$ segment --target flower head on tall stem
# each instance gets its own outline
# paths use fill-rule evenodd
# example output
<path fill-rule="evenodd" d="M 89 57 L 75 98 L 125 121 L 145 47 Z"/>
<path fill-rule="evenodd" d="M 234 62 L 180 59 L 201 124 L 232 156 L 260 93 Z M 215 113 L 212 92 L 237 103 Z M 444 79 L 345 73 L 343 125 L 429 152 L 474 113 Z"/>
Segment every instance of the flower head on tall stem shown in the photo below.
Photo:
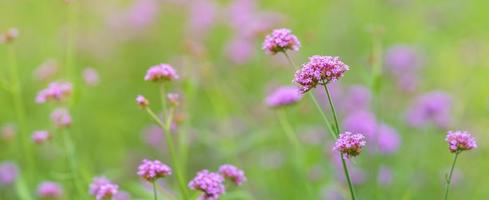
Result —
<path fill-rule="evenodd" d="M 283 86 L 278 88 L 268 95 L 266 99 L 265 100 L 266 105 L 272 108 L 277 108 L 285 106 L 294 104 L 301 100 L 302 96 L 297 87 L 287 86 Z"/>
<path fill-rule="evenodd" d="M 265 52 L 273 55 L 280 52 L 284 52 L 288 50 L 297 51 L 298 51 L 301 45 L 299 41 L 296 36 L 292 34 L 291 30 L 283 28 L 281 29 L 277 29 L 273 30 L 271 34 L 267 35 L 263 43 L 262 49 L 266 51 Z"/>
<path fill-rule="evenodd" d="M 246 181 L 246 177 L 244 171 L 232 165 L 228 164 L 223 164 L 225 165 L 221 165 L 219 169 L 219 173 L 225 178 L 229 179 L 234 183 L 237 185 L 241 185 L 242 184 Z"/>
<path fill-rule="evenodd" d="M 62 101 L 71 96 L 72 92 L 72 84 L 68 82 L 53 82 L 48 85 L 48 87 L 38 92 L 37 96 L 36 97 L 36 103 L 40 104 L 45 103 L 49 101 L 58 101 L 56 102 Z"/>
<path fill-rule="evenodd" d="M 50 181 L 44 181 L 38 186 L 37 190 L 37 194 L 40 199 L 61 199 L 63 195 L 63 189 L 58 183 Z"/>
<path fill-rule="evenodd" d="M 190 181 L 188 185 L 190 189 L 199 190 L 203 192 L 203 193 L 199 199 L 206 200 L 217 200 L 219 196 L 225 193 L 225 187 L 223 183 L 224 181 L 224 177 L 217 173 L 211 172 L 207 170 L 203 170 L 198 172 L 194 179 Z"/>
<path fill-rule="evenodd" d="M 478 148 L 474 137 L 466 131 L 449 131 L 447 135 L 446 136 L 445 140 L 448 143 L 450 152 L 455 153 L 463 151 L 470 150 L 474 148 Z"/>
<path fill-rule="evenodd" d="M 144 78 L 147 81 L 155 81 L 153 82 L 162 81 L 170 81 L 175 80 L 180 78 L 172 66 L 167 64 L 160 64 L 152 67 L 148 70 Z"/>
<path fill-rule="evenodd" d="M 172 172 L 171 168 L 165 164 L 164 164 L 157 160 L 152 161 L 150 160 L 146 160 L 146 159 L 139 165 L 137 174 L 142 178 L 150 182 L 152 182 L 159 178 L 163 178 L 164 177 L 169 176 L 173 173 Z"/>
<path fill-rule="evenodd" d="M 136 102 L 141 108 L 145 108 L 149 105 L 149 101 L 143 96 L 142 95 L 138 95 L 136 98 Z"/>
<path fill-rule="evenodd" d="M 333 149 L 341 153 L 345 159 L 359 155 L 361 153 L 362 149 L 366 144 L 366 137 L 361 134 L 356 134 L 349 132 L 343 132 L 336 141 Z"/>
<path fill-rule="evenodd" d="M 89 190 L 91 195 L 96 197 L 97 200 L 104 200 L 109 199 L 115 195 L 118 191 L 118 185 L 112 183 L 111 181 L 104 177 L 95 177 L 90 185 Z"/>
<path fill-rule="evenodd" d="M 294 79 L 294 82 L 298 84 L 302 94 L 314 88 L 319 84 L 327 84 L 332 81 L 336 80 L 343 76 L 345 72 L 349 70 L 349 66 L 342 62 L 339 57 L 325 56 L 320 56 L 316 55 L 309 58 L 308 63 L 303 64 L 302 68 L 296 71 Z"/>
<path fill-rule="evenodd" d="M 47 141 L 51 138 L 51 136 L 48 131 L 35 131 L 32 135 L 32 140 L 37 144 L 42 144 Z"/>

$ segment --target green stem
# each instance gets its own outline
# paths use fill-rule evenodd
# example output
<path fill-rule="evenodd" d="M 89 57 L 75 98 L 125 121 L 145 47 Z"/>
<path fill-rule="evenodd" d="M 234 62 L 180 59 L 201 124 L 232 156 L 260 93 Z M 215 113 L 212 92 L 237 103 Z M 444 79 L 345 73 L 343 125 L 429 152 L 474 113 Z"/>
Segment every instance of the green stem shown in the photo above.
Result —
<path fill-rule="evenodd" d="M 154 196 L 154 200 L 157 200 L 158 199 L 157 196 L 156 181 L 157 180 L 153 180 L 152 183 Z"/>
<path fill-rule="evenodd" d="M 447 200 L 448 198 L 449 189 L 451 182 L 451 180 L 453 172 L 458 156 L 459 153 L 461 153 L 457 151 L 455 154 L 452 165 L 450 170 L 449 175 L 447 178 L 447 183 L 445 193 L 444 199 Z"/>
<path fill-rule="evenodd" d="M 301 153 L 302 149 L 301 151 L 300 143 L 298 139 L 296 134 L 295 134 L 293 129 L 290 124 L 284 111 L 282 110 L 277 110 L 277 115 L 280 123 L 290 143 L 291 143 L 298 154 Z"/>
<path fill-rule="evenodd" d="M 69 169 L 73 186 L 75 189 L 75 194 L 78 198 L 79 197 L 84 193 L 84 189 L 82 187 L 79 183 L 80 178 L 78 175 L 78 167 L 74 144 L 69 131 L 64 131 L 61 133 L 63 136 L 63 141 L 66 153 L 66 157 L 68 164 Z"/>
<path fill-rule="evenodd" d="M 329 103 L 332 113 L 335 124 L 336 136 L 339 137 L 340 132 L 339 123 L 338 123 L 336 111 L 331 97 L 330 93 L 326 84 L 323 84 L 325 90 L 328 98 Z M 348 185 L 352 200 L 356 200 L 355 193 L 348 169 L 344 158 L 343 155 L 340 154 L 341 159 L 342 161 L 342 165 L 345 176 L 345 177 L 347 180 Z"/>

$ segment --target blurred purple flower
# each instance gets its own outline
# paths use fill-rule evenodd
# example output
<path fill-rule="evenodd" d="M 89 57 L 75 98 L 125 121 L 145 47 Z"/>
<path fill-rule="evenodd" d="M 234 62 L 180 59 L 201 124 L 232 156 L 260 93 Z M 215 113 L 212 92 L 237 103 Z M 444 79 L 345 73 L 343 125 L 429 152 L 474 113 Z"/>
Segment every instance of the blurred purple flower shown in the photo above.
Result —
<path fill-rule="evenodd" d="M 142 95 L 138 95 L 136 98 L 136 102 L 141 108 L 145 108 L 149 105 L 149 101 L 143 96 Z"/>
<path fill-rule="evenodd" d="M 99 81 L 99 76 L 97 72 L 94 68 L 85 68 L 83 71 L 83 77 L 86 84 L 90 86 L 94 86 L 98 85 Z"/>
<path fill-rule="evenodd" d="M 252 57 L 254 53 L 254 46 L 253 41 L 250 40 L 242 37 L 234 37 L 231 41 L 227 43 L 226 51 L 226 55 L 229 60 L 236 64 L 244 64 L 249 61 Z"/>
<path fill-rule="evenodd" d="M 153 66 L 149 69 L 148 70 L 144 78 L 144 80 L 149 81 L 170 81 L 174 80 L 179 79 L 179 77 L 177 73 L 171 65 L 167 64 L 160 64 Z"/>
<path fill-rule="evenodd" d="M 215 21 L 217 13 L 217 7 L 216 3 L 212 0 L 194 0 L 190 5 L 188 17 L 187 28 L 187 33 L 197 40 L 201 40 L 208 33 Z"/>
<path fill-rule="evenodd" d="M 343 121 L 343 129 L 346 130 L 363 134 L 368 138 L 366 139 L 370 141 L 375 138 L 377 129 L 377 124 L 376 119 L 373 113 L 367 111 L 359 110 L 361 111 L 354 112 L 346 116 Z"/>
<path fill-rule="evenodd" d="M 64 108 L 56 108 L 51 114 L 51 119 L 54 124 L 58 127 L 60 128 L 67 127 L 71 126 L 72 120 L 71 116 L 68 110 Z"/>
<path fill-rule="evenodd" d="M 53 101 L 62 101 L 71 96 L 72 90 L 72 84 L 68 82 L 53 82 L 48 85 L 48 87 L 38 92 L 38 93 L 36 97 L 36 103 L 41 104 L 52 100 Z"/>
<path fill-rule="evenodd" d="M 118 185 L 112 183 L 111 181 L 104 177 L 95 177 L 89 187 L 89 191 L 92 196 L 96 197 L 97 200 L 100 200 L 109 199 L 115 195 L 118 191 Z"/>
<path fill-rule="evenodd" d="M 46 81 L 50 79 L 57 73 L 58 69 L 58 64 L 56 60 L 52 59 L 48 59 L 35 69 L 34 73 L 33 73 L 35 78 L 38 80 L 42 81 Z"/>
<path fill-rule="evenodd" d="M 14 138 L 16 133 L 16 129 L 15 125 L 14 125 L 10 123 L 6 123 L 8 124 L 4 124 L 1 128 L 1 138 L 6 141 L 9 141 Z"/>
<path fill-rule="evenodd" d="M 283 86 L 278 88 L 268 95 L 266 99 L 265 100 L 266 105 L 273 108 L 277 108 L 294 104 L 301 100 L 302 96 L 297 87 L 291 86 Z"/>
<path fill-rule="evenodd" d="M 9 161 L 5 161 L 1 163 L 0 164 L 0 186 L 2 186 L 11 185 L 16 179 L 18 175 L 18 170 L 17 166 L 13 163 Z"/>
<path fill-rule="evenodd" d="M 451 117 L 452 99 L 449 95 L 443 92 L 439 91 L 435 91 L 426 93 L 417 97 L 412 105 L 408 108 L 407 115 L 407 120 L 410 125 L 419 128 L 425 126 L 430 123 L 433 123 L 440 128 L 447 128 L 451 121 Z"/>
<path fill-rule="evenodd" d="M 396 130 L 388 125 L 386 124 L 380 124 L 378 128 L 377 140 L 376 141 L 378 149 L 381 154 L 391 154 L 397 152 L 399 148 L 400 144 L 400 138 Z"/>
<path fill-rule="evenodd" d="M 32 140 L 37 144 L 42 144 L 51 138 L 51 136 L 48 131 L 35 131 L 32 135 Z"/>
<path fill-rule="evenodd" d="M 380 185 L 386 186 L 391 184 L 392 182 L 393 177 L 391 169 L 387 167 L 383 166 L 381 166 L 378 172 L 378 175 L 377 180 Z"/>
<path fill-rule="evenodd" d="M 14 28 L 10 28 L 5 32 L 1 34 L 0 35 L 0 44 L 5 44 L 13 42 L 19 35 L 19 32 L 17 28 L 13 27 Z"/>
<path fill-rule="evenodd" d="M 37 190 L 37 194 L 40 199 L 61 199 L 63 196 L 63 189 L 58 183 L 49 181 L 44 181 L 38 186 Z"/>
<path fill-rule="evenodd" d="M 369 89 L 364 86 L 360 85 L 353 85 L 348 88 L 345 95 L 339 103 L 341 103 L 340 107 L 341 107 L 347 112 L 352 112 L 358 110 L 366 110 L 369 108 L 371 101 L 371 93 Z"/>
<path fill-rule="evenodd" d="M 153 22 L 158 11 L 158 7 L 159 7 L 158 1 L 154 0 L 135 0 L 134 4 L 130 7 L 127 13 L 127 17 L 129 24 L 130 24 L 134 27 L 138 28 L 142 28 L 147 26 Z"/>
<path fill-rule="evenodd" d="M 129 193 L 127 192 L 122 191 L 118 191 L 112 198 L 114 199 L 112 200 L 130 200 L 131 198 Z"/>
<path fill-rule="evenodd" d="M 219 173 L 225 178 L 227 178 L 237 185 L 239 185 L 243 184 L 246 180 L 247 179 L 244 172 L 240 169 L 232 165 L 228 164 L 223 164 L 225 165 L 221 165 L 219 169 Z"/>
<path fill-rule="evenodd" d="M 389 70 L 393 72 L 394 74 L 398 75 L 415 70 L 421 66 L 421 60 L 420 56 L 416 50 L 412 47 L 407 45 L 396 45 L 389 48 L 386 53 L 385 59 L 385 63 Z"/>

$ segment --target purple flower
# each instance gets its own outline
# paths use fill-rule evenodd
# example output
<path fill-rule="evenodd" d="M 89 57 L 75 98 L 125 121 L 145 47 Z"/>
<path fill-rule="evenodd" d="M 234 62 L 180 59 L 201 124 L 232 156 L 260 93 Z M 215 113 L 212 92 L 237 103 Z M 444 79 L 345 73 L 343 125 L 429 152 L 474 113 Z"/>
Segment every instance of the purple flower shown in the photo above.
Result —
<path fill-rule="evenodd" d="M 227 178 L 229 179 L 237 185 L 240 185 L 246 181 L 246 177 L 243 171 L 240 169 L 232 165 L 228 164 L 223 164 L 225 165 L 221 165 L 219 169 L 219 173 L 225 178 Z"/>
<path fill-rule="evenodd" d="M 60 128 L 67 127 L 71 126 L 72 120 L 71 116 L 68 110 L 64 108 L 56 108 L 51 114 L 51 119 L 56 126 Z"/>
<path fill-rule="evenodd" d="M 44 181 L 38 186 L 37 190 L 37 194 L 40 199 L 61 199 L 63 195 L 63 189 L 58 183 L 49 181 Z"/>
<path fill-rule="evenodd" d="M 190 181 L 188 185 L 190 189 L 199 190 L 203 192 L 203 193 L 199 199 L 206 200 L 217 200 L 219 196 L 225 193 L 225 186 L 223 185 L 224 179 L 220 174 L 212 172 L 210 172 L 207 170 L 203 170 L 198 172 L 194 179 Z"/>
<path fill-rule="evenodd" d="M 49 101 L 60 101 L 64 100 L 71 95 L 72 91 L 72 84 L 67 82 L 53 82 L 48 85 L 48 87 L 38 92 L 36 99 L 36 102 L 40 104 Z"/>
<path fill-rule="evenodd" d="M 83 71 L 83 77 L 86 84 L 90 86 L 96 86 L 99 82 L 99 77 L 97 71 L 93 68 L 85 68 Z"/>
<path fill-rule="evenodd" d="M 387 167 L 383 166 L 379 168 L 377 180 L 380 185 L 386 186 L 391 184 L 392 182 L 393 177 L 391 169 Z"/>
<path fill-rule="evenodd" d="M 287 51 L 287 50 L 298 51 L 300 47 L 300 43 L 296 36 L 292 34 L 290 30 L 288 29 L 283 28 L 281 29 L 275 29 L 271 34 L 267 35 L 263 43 L 262 49 L 263 48 L 264 49 L 266 53 L 274 55 L 274 54 Z"/>
<path fill-rule="evenodd" d="M 242 37 L 235 37 L 229 42 L 228 43 L 226 49 L 226 55 L 229 60 L 236 64 L 243 64 L 250 60 L 252 57 L 254 53 L 254 49 L 253 42 L 246 38 Z"/>
<path fill-rule="evenodd" d="M 343 132 L 343 133 L 339 135 L 339 137 L 335 143 L 333 150 L 340 152 L 344 157 L 346 159 L 359 155 L 362 150 L 362 148 L 366 145 L 366 141 L 365 137 L 361 134 L 354 134 L 350 132 Z"/>
<path fill-rule="evenodd" d="M 51 138 L 51 135 L 46 131 L 35 131 L 32 136 L 32 140 L 37 144 L 41 144 L 45 142 Z"/>
<path fill-rule="evenodd" d="M 145 108 L 149 105 L 149 101 L 143 96 L 142 95 L 138 95 L 136 98 L 136 102 L 141 108 Z"/>
<path fill-rule="evenodd" d="M 289 86 L 284 86 L 280 87 L 274 91 L 269 95 L 267 97 L 265 101 L 266 105 L 270 107 L 275 108 L 281 107 L 294 104 L 299 101 L 301 100 L 302 96 L 297 87 Z"/>
<path fill-rule="evenodd" d="M 14 138 L 15 134 L 16 134 L 16 130 L 15 125 L 11 124 L 6 124 L 1 127 L 1 138 L 4 140 L 8 141 Z"/>
<path fill-rule="evenodd" d="M 160 64 L 150 68 L 147 72 L 144 78 L 147 81 L 159 81 L 163 80 L 166 81 L 170 81 L 178 79 L 179 77 L 175 70 L 170 65 L 166 64 Z"/>
<path fill-rule="evenodd" d="M 439 91 L 434 91 L 422 95 L 416 98 L 415 102 L 409 107 L 407 114 L 407 120 L 410 125 L 416 127 L 422 127 L 430 123 L 434 123 L 436 125 L 441 128 L 446 128 L 449 124 L 451 120 L 451 113 L 452 101 L 451 97 L 447 94 L 443 92 Z"/>
<path fill-rule="evenodd" d="M 399 148 L 400 144 L 400 139 L 398 134 L 396 130 L 386 124 L 380 124 L 378 129 L 377 142 L 378 149 L 380 153 L 385 154 L 391 154 L 397 152 Z"/>
<path fill-rule="evenodd" d="M 448 143 L 450 152 L 455 153 L 462 152 L 460 151 L 470 150 L 474 148 L 478 148 L 474 137 L 466 131 L 448 131 L 448 133 L 446 136 L 445 140 Z"/>
<path fill-rule="evenodd" d="M 112 183 L 111 181 L 104 177 L 95 177 L 89 187 L 89 191 L 91 195 L 96 197 L 97 200 L 102 200 L 109 199 L 116 194 L 117 194 L 118 190 L 118 186 L 117 185 Z"/>
<path fill-rule="evenodd" d="M 180 103 L 180 95 L 177 93 L 168 93 L 166 98 L 168 102 L 170 105 L 171 106 L 175 107 L 179 105 Z"/>
<path fill-rule="evenodd" d="M 123 191 L 119 191 L 111 198 L 114 200 L 130 200 L 131 198 L 129 194 L 129 193 Z"/>
<path fill-rule="evenodd" d="M 0 44 L 4 44 L 12 42 L 18 37 L 19 33 L 18 29 L 16 28 L 10 28 L 4 33 L 0 35 Z"/>
<path fill-rule="evenodd" d="M 34 72 L 34 77 L 38 80 L 43 81 L 48 80 L 54 76 L 57 73 L 58 69 L 58 63 L 53 59 L 49 59 L 44 62 L 38 67 L 36 69 Z"/>
<path fill-rule="evenodd" d="M 158 6 L 159 6 L 158 2 L 154 0 L 136 0 L 132 6 L 130 8 L 127 13 L 127 17 L 128 21 L 133 27 L 138 28 L 142 28 L 150 24 L 153 22 L 158 10 Z"/>
<path fill-rule="evenodd" d="M 301 93 L 304 93 L 317 86 L 317 84 L 326 84 L 332 81 L 334 81 L 343 76 L 344 73 L 349 70 L 349 66 L 345 64 L 341 61 L 339 57 L 324 56 L 320 56 L 316 55 L 316 56 L 309 57 L 309 63 L 303 64 L 302 68 L 296 71 L 294 81 L 295 83 L 299 84 Z"/>
<path fill-rule="evenodd" d="M 350 87 L 349 87 L 346 96 L 345 94 L 345 99 L 341 101 L 345 110 L 352 111 L 361 110 L 367 110 L 371 102 L 371 93 L 369 89 L 364 86 L 360 85 L 354 85 Z"/>
<path fill-rule="evenodd" d="M 148 181 L 152 182 L 159 178 L 163 178 L 164 177 L 169 176 L 173 173 L 172 172 L 171 168 L 165 164 L 164 164 L 157 160 L 152 161 L 150 160 L 146 160 L 146 159 L 139 165 L 137 174 L 144 179 Z"/>
<path fill-rule="evenodd" d="M 386 53 L 385 59 L 385 63 L 389 70 L 390 70 L 395 74 L 400 74 L 413 71 L 421 65 L 421 61 L 420 57 L 414 48 L 410 46 L 406 45 L 396 45 L 389 48 Z"/>
<path fill-rule="evenodd" d="M 346 116 L 344 120 L 343 119 L 343 124 L 344 130 L 346 130 L 354 132 L 358 132 L 366 135 L 369 140 L 375 138 L 376 133 L 377 129 L 377 122 L 375 117 L 373 113 L 366 111 L 361 110 L 350 114 Z"/>
<path fill-rule="evenodd" d="M 0 163 L 0 186 L 5 185 L 11 185 L 16 179 L 18 174 L 18 170 L 17 166 L 14 163 L 7 161 Z"/>
<path fill-rule="evenodd" d="M 187 30 L 190 35 L 198 40 L 202 39 L 210 29 L 215 22 L 217 7 L 213 1 L 207 0 L 196 0 L 189 4 L 190 8 L 189 9 L 189 17 L 187 25 Z"/>

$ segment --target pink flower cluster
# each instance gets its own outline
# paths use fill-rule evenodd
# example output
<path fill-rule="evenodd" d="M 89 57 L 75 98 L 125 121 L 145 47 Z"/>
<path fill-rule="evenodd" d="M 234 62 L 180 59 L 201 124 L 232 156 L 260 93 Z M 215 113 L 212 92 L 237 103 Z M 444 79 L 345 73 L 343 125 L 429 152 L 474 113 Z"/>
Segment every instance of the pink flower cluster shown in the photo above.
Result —
<path fill-rule="evenodd" d="M 326 84 L 330 82 L 330 81 L 334 81 L 343 76 L 344 73 L 349 70 L 349 66 L 345 64 L 341 61 L 339 57 L 325 56 L 320 56 L 316 55 L 309 58 L 309 63 L 303 64 L 302 68 L 296 71 L 294 81 L 295 83 L 299 84 L 301 93 L 304 93 L 317 86 L 317 84 Z"/>
<path fill-rule="evenodd" d="M 225 193 L 224 178 L 224 177 L 217 173 L 211 172 L 207 170 L 203 170 L 198 172 L 194 179 L 190 181 L 188 185 L 190 189 L 199 190 L 203 192 L 199 199 L 204 200 L 217 200 L 219 196 Z"/>
<path fill-rule="evenodd" d="M 265 39 L 262 47 L 265 51 L 266 53 L 271 54 L 275 54 L 279 52 L 284 52 L 288 50 L 298 51 L 300 47 L 300 43 L 296 36 L 291 33 L 291 30 L 283 28 L 281 29 L 275 29 L 271 34 L 267 35 Z"/>
<path fill-rule="evenodd" d="M 284 87 L 280 87 L 274 91 L 269 95 L 267 97 L 265 101 L 266 105 L 273 108 L 276 108 L 293 104 L 301 100 L 302 96 L 297 87 L 283 86 Z"/>
<path fill-rule="evenodd" d="M 36 97 L 36 102 L 40 104 L 51 100 L 56 101 L 61 101 L 65 99 L 71 95 L 72 91 L 72 84 L 67 82 L 52 82 L 54 83 L 50 83 L 48 87 L 38 92 L 37 96 Z"/>
<path fill-rule="evenodd" d="M 34 132 L 32 136 L 32 140 L 37 144 L 41 144 L 45 142 L 51 138 L 51 135 L 46 131 L 38 131 Z"/>
<path fill-rule="evenodd" d="M 474 148 L 478 148 L 474 137 L 466 131 L 449 131 L 445 139 L 448 143 L 450 152 L 455 153 L 462 152 L 460 151 L 470 150 Z"/>
<path fill-rule="evenodd" d="M 138 95 L 136 98 L 136 102 L 141 108 L 145 108 L 149 105 L 149 101 L 143 96 L 142 95 Z"/>
<path fill-rule="evenodd" d="M 228 164 L 223 164 L 225 165 L 221 165 L 218 172 L 225 178 L 227 178 L 237 185 L 241 185 L 242 184 L 246 181 L 246 177 L 243 171 L 240 169 L 232 165 Z"/>
<path fill-rule="evenodd" d="M 165 64 L 160 64 L 150 68 L 147 72 L 144 78 L 147 81 L 170 81 L 178 79 L 179 77 L 178 75 L 171 65 Z"/>
<path fill-rule="evenodd" d="M 67 127 L 68 127 L 71 125 L 72 121 L 71 116 L 68 110 L 64 108 L 56 108 L 51 114 L 51 119 L 56 126 L 60 128 Z"/>
<path fill-rule="evenodd" d="M 58 184 L 54 182 L 48 181 L 44 181 L 46 182 L 43 182 L 39 185 L 37 190 L 37 194 L 40 199 L 61 199 L 63 195 L 63 191 L 62 187 Z"/>
<path fill-rule="evenodd" d="M 18 28 L 9 28 L 5 33 L 1 34 L 0 35 L 0 44 L 4 44 L 12 42 L 18 37 L 19 33 L 17 29 Z"/>
<path fill-rule="evenodd" d="M 165 164 L 164 164 L 157 160 L 152 161 L 150 160 L 145 160 L 147 159 L 143 160 L 142 164 L 139 165 L 137 174 L 144 179 L 151 182 L 156 180 L 156 179 L 168 176 L 172 174 L 172 171 L 170 167 Z"/>
<path fill-rule="evenodd" d="M 335 144 L 333 150 L 340 152 L 344 157 L 346 159 L 359 155 L 362 150 L 362 149 L 366 144 L 366 139 L 364 135 L 360 134 L 354 134 L 350 132 L 345 132 L 341 134 L 340 135 Z"/>
<path fill-rule="evenodd" d="M 96 197 L 97 200 L 103 200 L 112 198 L 118 191 L 118 185 L 112 183 L 111 181 L 104 177 L 95 177 L 89 187 L 89 191 L 91 195 Z"/>

